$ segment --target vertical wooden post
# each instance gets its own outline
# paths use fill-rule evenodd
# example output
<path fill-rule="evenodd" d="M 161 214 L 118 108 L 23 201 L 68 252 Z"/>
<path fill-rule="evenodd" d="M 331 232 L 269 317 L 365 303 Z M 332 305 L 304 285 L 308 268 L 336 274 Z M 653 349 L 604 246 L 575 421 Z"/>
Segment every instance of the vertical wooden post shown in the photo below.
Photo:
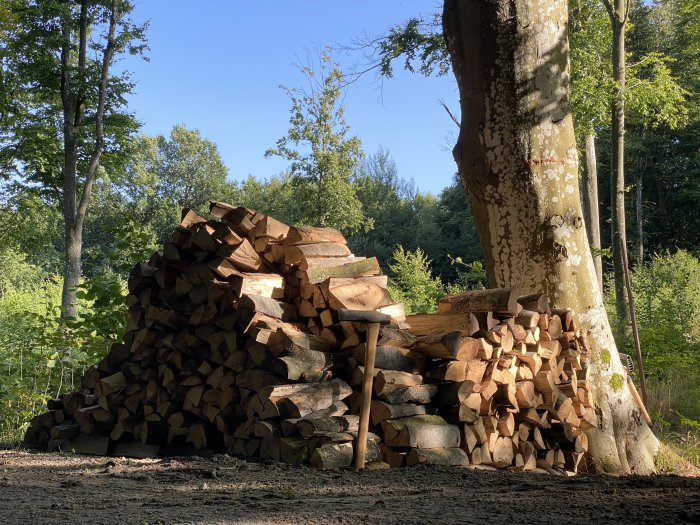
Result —
<path fill-rule="evenodd" d="M 642 356 L 638 330 L 634 306 L 628 263 L 626 246 L 620 237 L 620 251 L 622 259 L 623 272 L 628 301 L 628 305 L 632 329 L 633 338 L 636 352 L 640 379 L 640 384 L 642 392 L 642 399 L 645 409 L 648 402 Z"/>
<path fill-rule="evenodd" d="M 369 323 L 367 331 L 367 336 L 362 393 L 359 424 L 355 462 L 355 469 L 363 469 L 365 465 L 366 452 L 367 446 L 367 439 L 373 383 L 373 373 L 380 323 Z"/>

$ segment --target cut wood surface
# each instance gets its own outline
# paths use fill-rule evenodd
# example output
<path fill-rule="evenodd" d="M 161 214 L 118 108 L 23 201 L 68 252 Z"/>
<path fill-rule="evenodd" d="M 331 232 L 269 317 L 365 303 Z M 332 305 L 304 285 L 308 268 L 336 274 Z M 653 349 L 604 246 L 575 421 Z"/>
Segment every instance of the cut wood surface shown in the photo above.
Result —
<path fill-rule="evenodd" d="M 411 347 L 412 350 L 432 358 L 452 359 L 460 361 L 469 361 L 475 357 L 479 349 L 479 344 L 477 340 L 469 336 L 464 332 L 456 331 L 445 334 L 432 335 L 417 337 Z"/>
<path fill-rule="evenodd" d="M 340 309 L 363 310 L 373 311 L 381 306 L 391 302 L 388 292 L 377 284 L 360 281 L 356 283 L 350 283 L 332 287 L 328 291 L 328 302 L 331 307 L 335 309 Z"/>

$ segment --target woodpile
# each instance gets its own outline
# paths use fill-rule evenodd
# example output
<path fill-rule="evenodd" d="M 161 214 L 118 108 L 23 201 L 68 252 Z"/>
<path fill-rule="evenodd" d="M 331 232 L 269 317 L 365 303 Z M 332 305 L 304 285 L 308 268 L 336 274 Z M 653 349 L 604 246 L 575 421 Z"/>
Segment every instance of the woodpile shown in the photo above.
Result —
<path fill-rule="evenodd" d="M 585 338 L 576 328 L 571 310 L 551 310 L 544 295 L 519 296 L 515 289 L 496 289 L 469 292 L 444 298 L 438 305 L 438 313 L 407 316 L 408 330 L 383 329 L 377 352 L 371 422 L 381 429 L 383 457 L 392 466 L 431 463 L 447 465 L 482 465 L 519 470 L 575 471 L 587 447 L 586 429 L 596 425 L 596 417 L 590 403 Z M 356 384 L 362 375 L 362 351 L 356 349 L 350 362 L 355 367 L 350 384 Z"/>
<path fill-rule="evenodd" d="M 79 390 L 48 401 L 49 411 L 32 419 L 25 440 L 28 445 L 49 450 L 71 450 L 88 454 L 151 457 L 199 448 L 329 469 L 351 466 L 356 452 L 367 333 L 365 323 L 339 319 L 339 311 L 377 311 L 391 316 L 391 324 L 382 327 L 374 365 L 370 431 L 366 443 L 366 461 L 399 466 L 420 463 L 451 465 L 488 465 L 519 470 L 574 470 L 588 445 L 583 430 L 596 423 L 588 392 L 585 340 L 567 310 L 550 310 L 545 296 L 521 296 L 512 289 L 483 290 L 448 297 L 440 301 L 437 314 L 405 316 L 402 304 L 393 303 L 375 258 L 354 257 L 341 233 L 329 228 L 292 227 L 253 210 L 212 201 L 209 221 L 186 209 L 182 221 L 162 250 L 131 270 L 128 286 L 129 320 L 123 342 L 113 345 L 106 357 L 85 372 Z"/>

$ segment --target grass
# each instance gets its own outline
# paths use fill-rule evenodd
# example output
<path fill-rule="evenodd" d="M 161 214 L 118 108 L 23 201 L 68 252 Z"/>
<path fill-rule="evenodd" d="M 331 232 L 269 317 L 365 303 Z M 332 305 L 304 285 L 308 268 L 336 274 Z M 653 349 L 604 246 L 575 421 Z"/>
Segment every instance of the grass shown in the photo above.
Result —
<path fill-rule="evenodd" d="M 653 429 L 662 444 L 657 463 L 660 472 L 679 473 L 686 470 L 687 464 L 700 469 L 700 378 L 694 372 L 686 373 L 678 371 L 666 375 L 662 378 L 649 378 L 647 382 L 648 400 L 648 408 L 654 422 Z"/>

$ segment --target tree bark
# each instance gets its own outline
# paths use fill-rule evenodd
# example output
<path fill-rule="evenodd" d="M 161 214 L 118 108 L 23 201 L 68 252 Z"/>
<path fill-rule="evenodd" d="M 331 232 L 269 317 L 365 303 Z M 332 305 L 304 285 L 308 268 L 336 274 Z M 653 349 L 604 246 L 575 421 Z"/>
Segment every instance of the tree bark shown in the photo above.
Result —
<path fill-rule="evenodd" d="M 625 51 L 625 34 L 627 18 L 627 0 L 602 0 L 609 14 L 612 26 L 612 53 L 613 79 L 615 83 L 615 92 L 613 98 L 612 121 L 611 180 L 611 229 L 617 320 L 617 339 L 621 344 L 626 336 L 629 319 L 625 296 L 622 249 L 626 250 L 625 175 L 624 149 L 625 145 L 625 92 L 626 74 Z"/>
<path fill-rule="evenodd" d="M 585 195 L 586 226 L 587 230 L 589 243 L 592 248 L 599 251 L 601 247 L 600 220 L 599 207 L 597 165 L 595 139 L 595 135 L 591 133 L 587 135 L 585 140 L 586 146 L 586 168 L 584 173 Z M 594 265 L 600 290 L 603 291 L 603 277 L 602 256 L 598 253 L 593 256 Z"/>
<path fill-rule="evenodd" d="M 589 334 L 593 395 L 600 427 L 589 431 L 592 467 L 597 471 L 651 473 L 658 442 L 644 422 L 624 382 L 625 370 L 620 361 L 603 304 L 584 224 L 578 187 L 578 161 L 569 102 L 567 6 L 564 0 L 444 0 L 443 29 L 461 96 L 462 125 L 454 153 L 464 187 L 469 195 L 486 260 L 490 285 L 497 287 L 517 287 L 551 296 L 554 306 L 574 308 L 580 326 Z"/>

